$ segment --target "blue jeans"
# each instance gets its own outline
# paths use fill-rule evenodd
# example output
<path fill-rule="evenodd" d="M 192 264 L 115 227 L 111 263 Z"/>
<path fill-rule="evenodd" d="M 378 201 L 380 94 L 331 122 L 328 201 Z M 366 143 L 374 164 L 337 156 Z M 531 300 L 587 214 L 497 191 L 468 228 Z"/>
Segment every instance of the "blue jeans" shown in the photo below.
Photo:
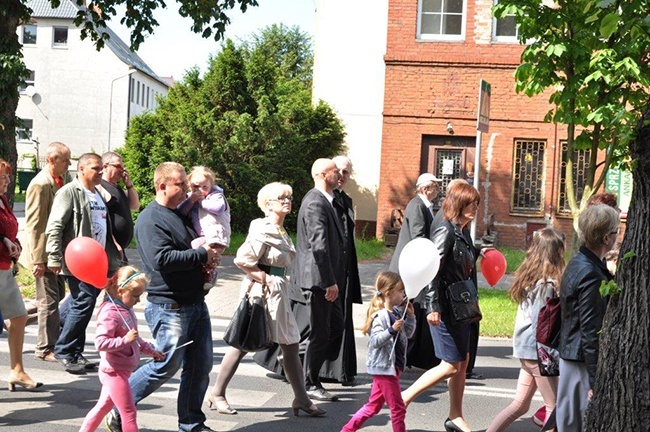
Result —
<path fill-rule="evenodd" d="M 156 390 L 176 374 L 182 365 L 177 406 L 179 430 L 189 432 L 205 424 L 206 417 L 201 409 L 209 383 L 209 374 L 212 368 L 213 360 L 210 317 L 205 302 L 193 305 L 181 305 L 179 309 L 171 310 L 171 305 L 148 303 L 145 309 L 145 317 L 155 340 L 155 344 L 158 350 L 166 352 L 189 341 L 194 341 L 190 344 L 169 353 L 163 362 L 146 362 L 132 374 L 129 381 L 136 404 Z"/>
<path fill-rule="evenodd" d="M 64 276 L 68 284 L 70 292 L 70 299 L 69 306 L 64 324 L 55 346 L 54 352 L 57 359 L 63 359 L 72 360 L 79 354 L 83 353 L 85 344 L 87 326 L 92 316 L 97 298 L 100 292 L 100 290 L 72 276 Z"/>

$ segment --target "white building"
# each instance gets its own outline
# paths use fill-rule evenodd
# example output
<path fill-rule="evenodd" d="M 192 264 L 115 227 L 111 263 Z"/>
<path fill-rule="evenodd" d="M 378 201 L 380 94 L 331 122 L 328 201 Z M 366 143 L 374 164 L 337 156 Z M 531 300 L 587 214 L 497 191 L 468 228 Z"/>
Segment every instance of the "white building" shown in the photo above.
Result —
<path fill-rule="evenodd" d="M 374 236 L 377 216 L 377 193 L 379 185 L 382 135 L 385 73 L 384 56 L 386 52 L 388 13 L 388 0 L 319 0 L 317 4 L 314 55 L 313 97 L 315 101 L 324 100 L 335 110 L 344 123 L 349 157 L 353 164 L 354 173 L 346 189 L 354 201 L 358 226 L 370 236 Z"/>
<path fill-rule="evenodd" d="M 110 37 L 102 50 L 97 51 L 91 39 L 81 40 L 81 30 L 72 23 L 79 9 L 71 0 L 63 0 L 58 8 L 52 9 L 49 0 L 31 0 L 27 2 L 33 11 L 31 22 L 18 28 L 18 36 L 23 46 L 24 61 L 31 74 L 22 91 L 16 115 L 26 124 L 27 130 L 19 130 L 17 140 L 18 166 L 28 168 L 32 160 L 30 156 L 38 154 L 42 164 L 44 148 L 52 141 L 61 141 L 70 147 L 73 158 L 87 152 L 101 153 L 123 146 L 125 132 L 130 118 L 145 111 L 156 109 L 155 96 L 167 94 L 168 84 L 159 77 L 109 28 L 103 29 Z"/>

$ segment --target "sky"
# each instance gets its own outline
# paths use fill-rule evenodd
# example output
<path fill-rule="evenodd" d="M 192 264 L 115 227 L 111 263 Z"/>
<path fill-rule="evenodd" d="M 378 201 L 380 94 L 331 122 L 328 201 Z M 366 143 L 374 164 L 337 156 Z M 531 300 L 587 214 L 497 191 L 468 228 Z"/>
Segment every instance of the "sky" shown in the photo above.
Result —
<path fill-rule="evenodd" d="M 213 38 L 205 39 L 191 31 L 191 20 L 178 15 L 178 5 L 175 0 L 167 0 L 167 9 L 159 9 L 154 15 L 159 25 L 140 47 L 137 53 L 152 69 L 159 76 L 164 77 L 173 76 L 175 80 L 180 80 L 186 71 L 195 65 L 205 72 L 210 55 L 218 52 L 222 41 L 216 42 Z M 298 26 L 309 35 L 314 36 L 316 0 L 258 0 L 259 6 L 249 8 L 243 14 L 238 10 L 228 13 L 231 23 L 226 29 L 225 37 L 237 40 L 248 36 L 269 25 L 282 23 L 290 27 Z M 119 24 L 122 10 L 118 10 L 118 16 L 112 19 L 109 25 L 125 43 L 129 44 L 129 29 Z"/>

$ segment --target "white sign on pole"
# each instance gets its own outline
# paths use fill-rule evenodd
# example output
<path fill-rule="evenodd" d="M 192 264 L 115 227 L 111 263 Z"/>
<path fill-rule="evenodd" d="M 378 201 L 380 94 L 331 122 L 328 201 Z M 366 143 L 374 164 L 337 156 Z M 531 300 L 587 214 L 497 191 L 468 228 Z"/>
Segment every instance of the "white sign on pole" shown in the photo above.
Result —
<path fill-rule="evenodd" d="M 480 83 L 479 96 L 479 110 L 477 122 L 477 129 L 481 132 L 487 133 L 489 130 L 490 104 L 491 90 L 491 85 L 486 81 L 481 79 Z"/>

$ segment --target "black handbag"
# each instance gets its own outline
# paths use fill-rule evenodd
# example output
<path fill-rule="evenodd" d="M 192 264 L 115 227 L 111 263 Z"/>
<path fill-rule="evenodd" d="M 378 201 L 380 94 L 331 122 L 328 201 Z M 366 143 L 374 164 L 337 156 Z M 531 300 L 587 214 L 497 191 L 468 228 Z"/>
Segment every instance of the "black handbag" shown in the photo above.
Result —
<path fill-rule="evenodd" d="M 266 287 L 263 287 L 263 295 L 251 301 L 249 297 L 249 293 L 255 282 L 251 282 L 247 290 L 224 333 L 224 341 L 231 346 L 246 352 L 253 352 L 265 350 L 272 346 L 273 343 L 271 334 L 270 321 L 266 304 Z"/>
<path fill-rule="evenodd" d="M 478 300 L 478 292 L 472 280 L 467 280 L 447 285 L 446 289 L 450 312 L 451 324 L 455 326 L 477 322 L 482 319 L 482 314 L 479 307 Z"/>

